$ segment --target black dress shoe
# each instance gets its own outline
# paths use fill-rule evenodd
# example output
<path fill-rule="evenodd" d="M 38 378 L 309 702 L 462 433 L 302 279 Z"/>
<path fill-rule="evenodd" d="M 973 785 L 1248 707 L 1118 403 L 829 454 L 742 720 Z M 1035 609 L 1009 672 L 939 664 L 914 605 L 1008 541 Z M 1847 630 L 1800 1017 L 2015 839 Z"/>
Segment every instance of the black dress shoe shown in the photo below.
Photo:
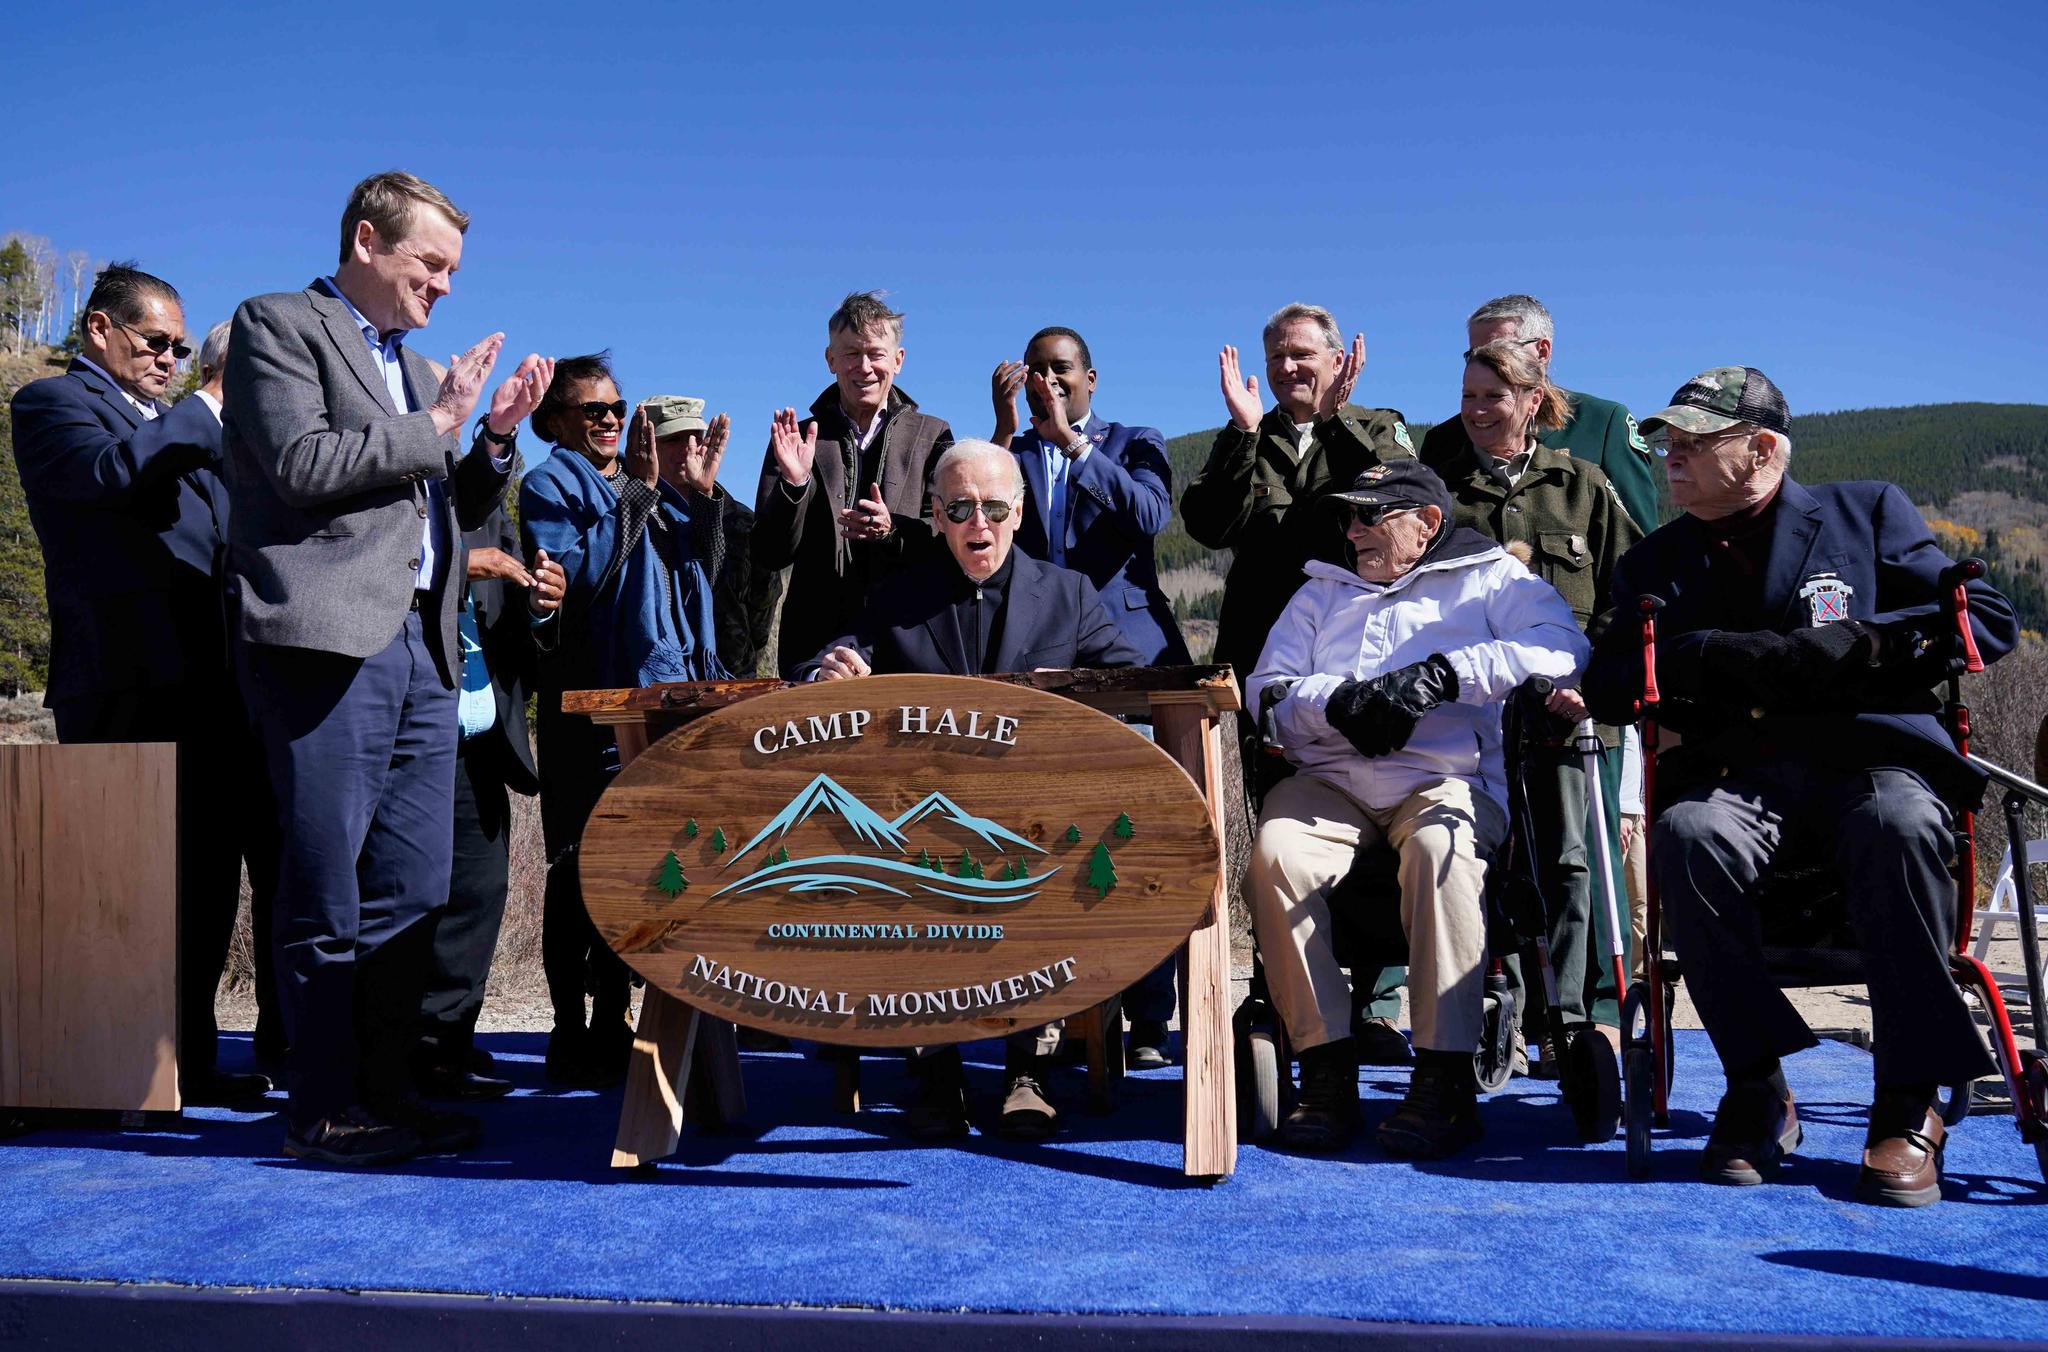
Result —
<path fill-rule="evenodd" d="M 510 1080 L 478 1073 L 468 1069 L 458 1069 L 441 1066 L 430 1066 L 419 1070 L 414 1078 L 425 1097 L 470 1101 L 479 1101 L 500 1098 L 510 1093 L 515 1087 Z"/>
<path fill-rule="evenodd" d="M 367 1167 L 401 1162 L 419 1153 L 423 1145 L 418 1133 L 408 1128 L 377 1121 L 361 1108 L 353 1107 L 301 1127 L 288 1127 L 282 1149 L 287 1156 L 347 1167 Z"/>
<path fill-rule="evenodd" d="M 1149 1021 L 1134 1021 L 1127 1036 L 1125 1058 L 1127 1068 L 1134 1070 L 1151 1070 L 1165 1068 L 1171 1064 L 1169 1031 L 1165 1022 Z"/>
<path fill-rule="evenodd" d="M 366 1106 L 376 1121 L 410 1129 L 419 1139 L 419 1153 L 430 1154 L 451 1153 L 476 1147 L 482 1140 L 482 1122 L 468 1114 L 432 1108 L 417 1098 L 409 1096 L 404 1098 L 381 1100 Z"/>
<path fill-rule="evenodd" d="M 181 1090 L 181 1097 L 187 1106 L 227 1106 L 249 1102 L 269 1094 L 274 1087 L 270 1078 L 263 1074 L 214 1071 L 211 1075 L 197 1077 Z"/>
<path fill-rule="evenodd" d="M 492 1053 L 479 1047 L 472 1045 L 466 1051 L 463 1064 L 467 1070 L 479 1075 L 491 1075 L 496 1066 L 496 1060 Z"/>

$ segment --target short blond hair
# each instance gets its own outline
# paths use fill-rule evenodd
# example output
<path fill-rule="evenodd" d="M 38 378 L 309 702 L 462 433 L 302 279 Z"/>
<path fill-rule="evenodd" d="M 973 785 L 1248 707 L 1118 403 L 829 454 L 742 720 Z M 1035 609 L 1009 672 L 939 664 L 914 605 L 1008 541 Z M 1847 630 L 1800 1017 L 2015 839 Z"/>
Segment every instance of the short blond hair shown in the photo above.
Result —
<path fill-rule="evenodd" d="M 420 206 L 430 207 L 442 213 L 460 233 L 466 233 L 471 218 L 436 187 L 405 171 L 387 171 L 366 178 L 354 186 L 342 219 L 339 260 L 344 265 L 350 260 L 357 223 L 368 221 L 388 245 L 407 237 Z"/>

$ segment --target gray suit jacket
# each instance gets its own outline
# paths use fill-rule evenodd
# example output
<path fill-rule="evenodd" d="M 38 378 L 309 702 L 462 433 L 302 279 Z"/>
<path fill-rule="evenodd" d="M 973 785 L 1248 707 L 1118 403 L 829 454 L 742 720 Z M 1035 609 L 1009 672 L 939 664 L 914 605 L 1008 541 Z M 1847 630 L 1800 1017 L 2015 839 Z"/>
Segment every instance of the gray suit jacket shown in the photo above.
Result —
<path fill-rule="evenodd" d="M 231 497 L 228 564 L 240 597 L 238 633 L 245 640 L 369 658 L 387 646 L 402 626 L 414 596 L 428 478 L 444 478 L 455 523 L 442 523 L 436 585 L 422 599 L 422 616 L 445 683 L 453 687 L 461 669 L 457 622 L 467 552 L 459 532 L 484 524 L 517 464 L 498 470 L 481 435 L 464 456 L 455 435 L 438 435 L 428 412 L 399 414 L 346 305 L 316 285 L 296 293 L 276 293 L 248 299 L 237 309 L 225 376 L 224 456 Z M 439 385 L 425 358 L 406 348 L 400 358 L 413 403 L 424 408 Z"/>

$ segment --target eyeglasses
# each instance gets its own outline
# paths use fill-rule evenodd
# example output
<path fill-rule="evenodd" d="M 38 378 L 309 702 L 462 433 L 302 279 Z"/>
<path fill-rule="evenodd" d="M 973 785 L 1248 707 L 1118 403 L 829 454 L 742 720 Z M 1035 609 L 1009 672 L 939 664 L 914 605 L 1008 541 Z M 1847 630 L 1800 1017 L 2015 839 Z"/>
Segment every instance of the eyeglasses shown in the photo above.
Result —
<path fill-rule="evenodd" d="M 601 421 L 607 414 L 620 421 L 625 421 L 628 405 L 623 399 L 611 402 L 582 402 L 577 407 L 584 419 L 593 423 Z"/>
<path fill-rule="evenodd" d="M 114 324 L 134 335 L 147 350 L 154 354 L 160 355 L 169 350 L 177 360 L 184 360 L 192 354 L 192 349 L 184 343 L 162 334 L 147 334 L 124 322 L 109 316 Z"/>
<path fill-rule="evenodd" d="M 1698 436 L 1680 433 L 1687 439 L 1674 445 L 1670 428 L 1662 428 L 1649 439 L 1652 450 L 1659 456 L 1669 456 L 1674 449 L 1681 455 L 1690 455 L 1708 452 L 1722 443 L 1735 439 L 1749 436 L 1754 429 L 1747 426 L 1739 425 L 1717 434 Z"/>
<path fill-rule="evenodd" d="M 948 501 L 942 506 L 947 519 L 956 524 L 964 524 L 971 520 L 978 509 L 992 525 L 1005 520 L 1013 511 L 1013 503 L 1007 500 L 978 500 L 971 498 L 961 498 Z"/>
<path fill-rule="evenodd" d="M 1494 340 L 1514 346 L 1531 346 L 1542 342 L 1542 338 L 1530 338 L 1532 339 Z M 1468 348 L 1462 355 L 1463 360 L 1470 362 L 1478 348 Z"/>
<path fill-rule="evenodd" d="M 1362 507 L 1346 505 L 1344 509 L 1344 525 L 1348 528 L 1354 521 L 1369 528 L 1376 526 L 1387 520 L 1420 509 L 1403 506 L 1370 506 Z"/>

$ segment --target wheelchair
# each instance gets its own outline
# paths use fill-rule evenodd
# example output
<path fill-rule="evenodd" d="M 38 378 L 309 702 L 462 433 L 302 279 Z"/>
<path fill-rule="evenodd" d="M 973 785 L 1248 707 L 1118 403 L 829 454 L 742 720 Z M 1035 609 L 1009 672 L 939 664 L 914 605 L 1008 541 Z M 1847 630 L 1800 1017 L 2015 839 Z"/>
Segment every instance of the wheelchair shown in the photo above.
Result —
<path fill-rule="evenodd" d="M 2029 1005 L 2033 1021 L 2033 1048 L 2019 1049 L 2001 991 L 1989 970 L 1968 952 L 1976 889 L 1975 813 L 1959 815 L 1950 872 L 1957 889 L 1951 973 L 1987 1019 L 1991 1050 L 2004 1079 L 2021 1139 L 2032 1145 L 2044 1182 L 2048 1182 L 2048 1002 L 2044 1002 L 2041 951 L 2035 941 L 2035 907 L 2024 868 L 2015 871 Z M 1656 1129 L 1670 1127 L 1668 1103 L 1674 1067 L 1671 1021 L 1682 964 L 1663 950 L 1660 904 L 1653 877 L 1648 889 L 1645 976 L 1629 988 L 1622 1011 L 1627 1174 L 1637 1180 L 1648 1176 Z M 1765 882 L 1760 904 L 1766 965 L 1781 988 L 1862 984 L 1864 964 L 1850 932 L 1846 901 L 1840 882 L 1829 869 L 1789 867 L 1776 870 Z M 1951 663 L 1945 694 L 1945 720 L 1958 752 L 2004 789 L 2002 805 L 2010 840 L 2027 840 L 2022 815 L 2028 800 L 2048 807 L 2048 790 L 1969 752 L 1970 712 L 1962 700 L 1960 676 L 1985 670 L 1967 621 L 1966 584 L 1986 573 L 1982 561 L 1968 558 L 1943 573 L 1942 588 L 1951 595 L 1960 656 Z M 1662 600 L 1648 595 L 1637 600 L 1645 667 L 1645 687 L 1641 706 L 1645 801 L 1654 821 L 1659 698 L 1655 677 L 1656 618 Z M 1945 1125 L 1953 1126 L 1971 1111 L 1971 1085 L 1950 1085 L 1938 1106 Z"/>
<path fill-rule="evenodd" d="M 1521 1014 L 1507 976 L 1504 955 L 1521 954 L 1529 990 L 1543 993 L 1545 1041 L 1565 1067 L 1561 1089 L 1583 1139 L 1611 1140 L 1623 1119 L 1621 1070 L 1611 1044 L 1589 1023 L 1568 1024 L 1557 1002 L 1547 947 L 1549 911 L 1535 861 L 1542 858 L 1531 833 L 1524 772 L 1530 749 L 1556 745 L 1543 705 L 1553 686 L 1536 677 L 1511 694 L 1503 719 L 1503 745 L 1510 799 L 1509 830 L 1501 844 L 1484 857 L 1487 955 L 1482 1002 L 1482 1035 L 1473 1055 L 1475 1085 L 1483 1093 L 1498 1092 L 1511 1077 Z M 1404 965 L 1408 959 L 1407 940 L 1399 920 L 1398 854 L 1383 841 L 1360 850 L 1349 872 L 1334 885 L 1329 896 L 1332 947 L 1353 982 L 1353 1030 L 1357 1029 L 1373 993 L 1357 988 L 1361 979 L 1383 967 Z M 1263 961 L 1255 941 L 1249 991 L 1233 1017 L 1240 1133 L 1253 1142 L 1271 1138 L 1293 1105 L 1293 1052 L 1266 983 Z M 1244 772 L 1255 823 L 1267 791 L 1290 771 L 1271 732 L 1272 709 L 1280 693 L 1269 688 L 1259 713 L 1256 759 Z"/>

